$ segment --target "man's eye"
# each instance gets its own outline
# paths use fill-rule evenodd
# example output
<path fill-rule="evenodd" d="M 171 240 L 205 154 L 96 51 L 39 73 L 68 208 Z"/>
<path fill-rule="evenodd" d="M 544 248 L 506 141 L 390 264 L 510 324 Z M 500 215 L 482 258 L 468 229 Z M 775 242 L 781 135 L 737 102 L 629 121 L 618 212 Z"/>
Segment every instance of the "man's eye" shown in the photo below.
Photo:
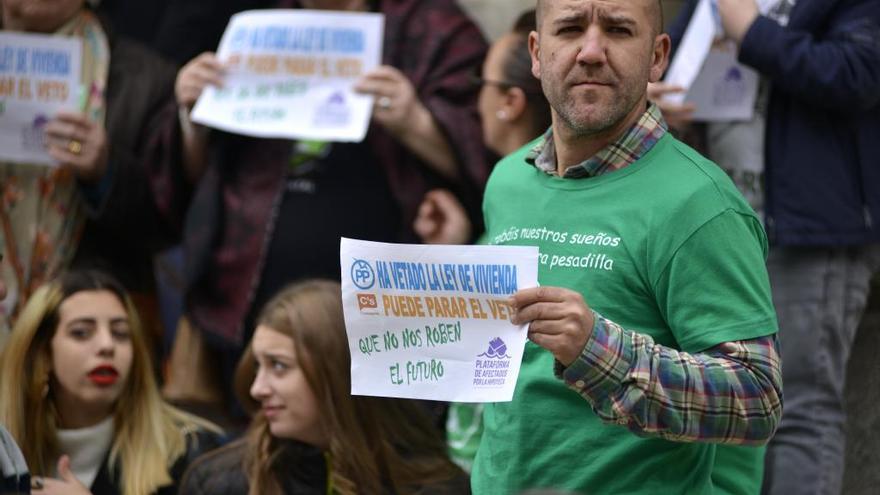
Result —
<path fill-rule="evenodd" d="M 577 33 L 581 31 L 582 30 L 580 26 L 572 25 L 570 26 L 565 26 L 560 28 L 557 32 L 557 34 L 564 34 Z"/>
<path fill-rule="evenodd" d="M 628 28 L 616 26 L 611 26 L 613 27 L 608 28 L 608 32 L 614 34 L 618 34 L 627 35 L 631 34 L 631 32 Z"/>

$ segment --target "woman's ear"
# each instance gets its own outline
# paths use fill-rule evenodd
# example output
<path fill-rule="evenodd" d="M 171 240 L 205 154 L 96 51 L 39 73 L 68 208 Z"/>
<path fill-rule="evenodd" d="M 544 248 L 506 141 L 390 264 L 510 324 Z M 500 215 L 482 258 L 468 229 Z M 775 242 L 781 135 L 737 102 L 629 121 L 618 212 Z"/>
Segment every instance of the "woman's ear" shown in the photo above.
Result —
<path fill-rule="evenodd" d="M 516 121 L 524 115 L 527 107 L 527 97 L 524 91 L 518 87 L 510 87 L 505 93 L 502 109 L 506 115 L 508 121 Z"/>

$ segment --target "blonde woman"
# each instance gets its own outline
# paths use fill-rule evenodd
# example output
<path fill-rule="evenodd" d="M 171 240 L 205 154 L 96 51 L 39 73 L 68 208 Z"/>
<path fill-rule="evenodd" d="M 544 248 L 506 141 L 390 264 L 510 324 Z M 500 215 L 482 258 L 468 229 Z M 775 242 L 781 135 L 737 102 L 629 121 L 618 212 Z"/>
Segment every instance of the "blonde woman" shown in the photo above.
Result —
<path fill-rule="evenodd" d="M 446 456 L 443 440 L 419 407 L 408 401 L 350 395 L 350 356 L 343 320 L 340 287 L 336 281 L 305 281 L 287 288 L 270 300 L 262 311 L 254 336 L 239 366 L 236 378 L 236 389 L 240 397 L 255 415 L 245 438 L 201 458 L 190 467 L 181 485 L 181 494 L 200 495 L 407 494 L 470 494 L 468 478 Z"/>
<path fill-rule="evenodd" d="M 4 424 L 21 448 L 32 475 L 32 494 L 148 495 L 177 493 L 177 482 L 190 461 L 200 453 L 219 444 L 219 430 L 210 423 L 173 408 L 160 398 L 144 334 L 132 302 L 122 287 L 109 276 L 96 271 L 78 271 L 65 274 L 38 289 L 24 308 L 0 356 L 0 423 Z"/>

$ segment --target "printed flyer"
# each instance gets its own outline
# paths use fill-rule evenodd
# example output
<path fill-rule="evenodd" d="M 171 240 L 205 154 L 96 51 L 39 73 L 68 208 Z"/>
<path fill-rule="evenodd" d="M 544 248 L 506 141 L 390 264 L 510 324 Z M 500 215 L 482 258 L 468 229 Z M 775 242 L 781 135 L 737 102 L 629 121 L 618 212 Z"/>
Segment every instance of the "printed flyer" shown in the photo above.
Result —
<path fill-rule="evenodd" d="M 351 355 L 352 394 L 463 402 L 499 402 L 512 400 L 527 336 L 527 327 L 510 324 L 508 298 L 518 290 L 537 286 L 538 247 L 502 246 L 440 246 L 377 243 L 343 238 L 340 249 L 343 305 Z"/>
<path fill-rule="evenodd" d="M 217 55 L 227 68 L 223 88 L 208 86 L 196 103 L 191 116 L 193 121 L 230 132 L 258 137 L 320 140 L 344 142 L 359 142 L 365 137 L 371 116 L 373 97 L 353 92 L 354 83 L 362 76 L 380 65 L 384 19 L 383 14 L 315 11 L 298 9 L 246 11 L 233 16 L 221 40 Z"/>
<path fill-rule="evenodd" d="M 79 108 L 82 43 L 77 39 L 35 34 L 0 32 L 0 161 L 52 166 L 56 164 L 45 149 L 44 126 L 61 110 L 75 111 Z"/>

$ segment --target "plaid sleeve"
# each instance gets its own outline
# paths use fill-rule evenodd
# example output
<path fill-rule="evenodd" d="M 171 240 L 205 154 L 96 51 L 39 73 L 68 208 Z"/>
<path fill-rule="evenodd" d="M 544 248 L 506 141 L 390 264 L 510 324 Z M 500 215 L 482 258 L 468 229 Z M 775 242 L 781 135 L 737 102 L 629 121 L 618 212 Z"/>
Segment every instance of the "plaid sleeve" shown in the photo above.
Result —
<path fill-rule="evenodd" d="M 657 437 L 675 441 L 715 442 L 745 445 L 761 445 L 769 441 L 776 429 L 782 412 L 782 382 L 776 335 L 747 340 L 723 343 L 702 352 L 689 354 L 656 344 L 649 336 L 626 330 L 595 312 L 595 323 L 592 334 L 580 357 L 567 368 L 557 361 L 555 374 L 588 401 L 596 413 L 603 421 L 625 426 L 637 435 Z"/>

